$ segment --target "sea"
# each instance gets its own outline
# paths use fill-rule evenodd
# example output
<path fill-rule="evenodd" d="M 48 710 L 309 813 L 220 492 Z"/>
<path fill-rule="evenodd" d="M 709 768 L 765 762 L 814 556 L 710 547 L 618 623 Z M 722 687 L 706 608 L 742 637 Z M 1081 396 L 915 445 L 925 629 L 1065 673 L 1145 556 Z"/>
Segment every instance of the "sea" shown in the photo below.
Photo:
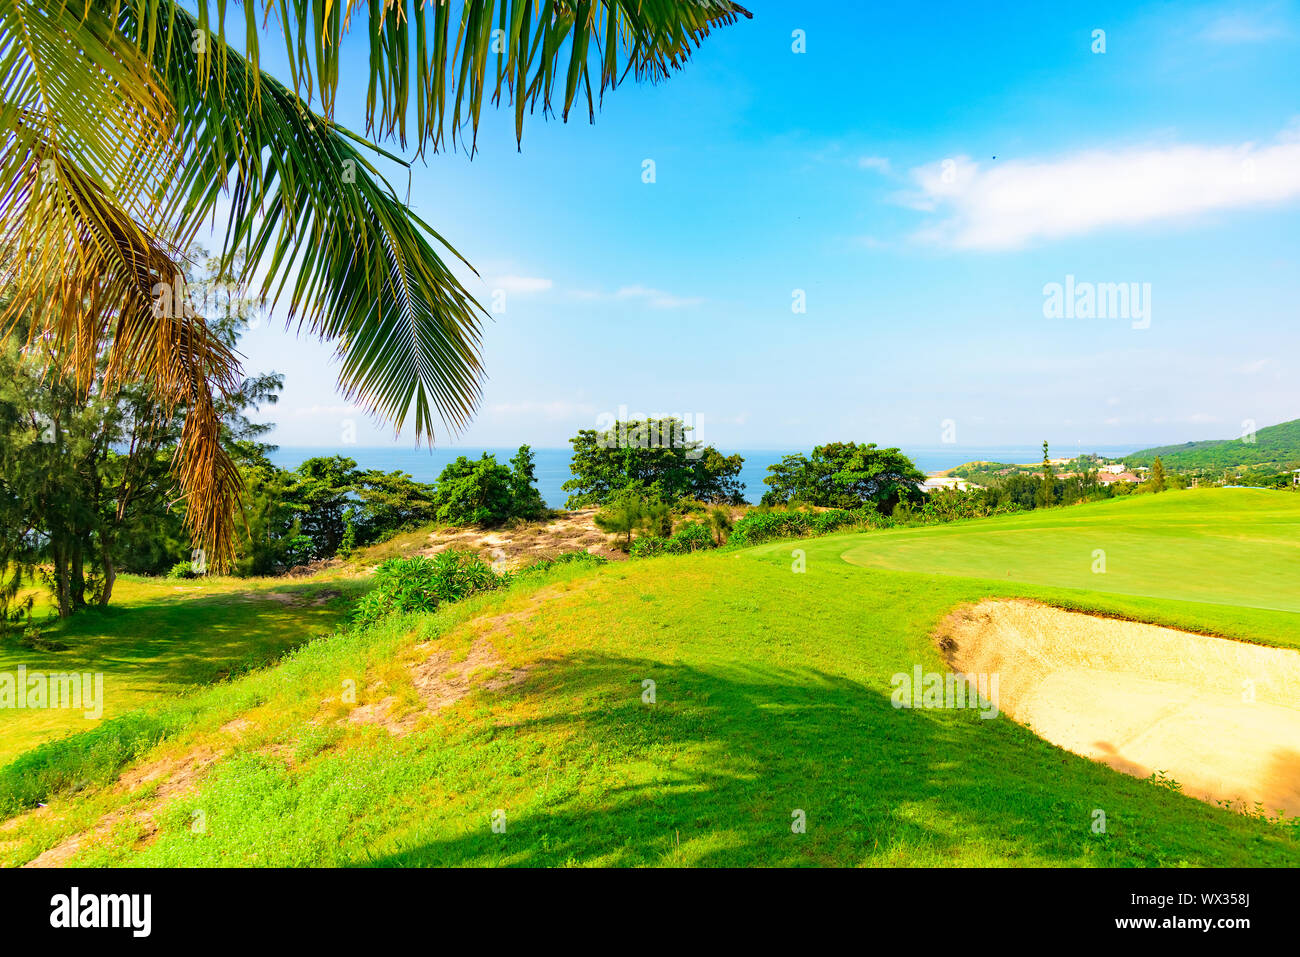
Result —
<path fill-rule="evenodd" d="M 516 453 L 517 448 L 422 447 L 418 449 L 399 447 L 298 447 L 282 446 L 270 455 L 272 463 L 291 470 L 308 458 L 343 455 L 356 461 L 359 468 L 406 472 L 420 482 L 434 482 L 445 466 L 461 455 L 476 458 L 485 452 L 495 455 L 498 461 L 505 463 Z M 972 461 L 994 461 L 1012 463 L 1029 463 L 1041 461 L 1042 445 L 986 447 L 947 445 L 938 447 L 902 448 L 921 471 L 929 473 L 948 469 Z M 538 488 L 549 508 L 563 508 L 568 494 L 560 487 L 572 477 L 569 468 L 571 448 L 533 448 Z M 769 467 L 791 452 L 772 450 L 719 450 L 728 455 L 739 452 L 745 461 L 740 475 L 748 502 L 757 503 L 766 489 L 763 481 Z M 1111 459 L 1139 450 L 1140 445 L 1053 450 L 1053 456 L 1074 455 L 1087 450 Z"/>

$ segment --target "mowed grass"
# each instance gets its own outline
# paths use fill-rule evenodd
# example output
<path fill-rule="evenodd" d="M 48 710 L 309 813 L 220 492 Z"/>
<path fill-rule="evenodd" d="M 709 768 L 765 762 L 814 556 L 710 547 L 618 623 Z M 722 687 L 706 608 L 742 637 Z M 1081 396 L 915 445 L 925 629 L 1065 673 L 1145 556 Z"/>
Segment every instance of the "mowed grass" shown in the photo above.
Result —
<path fill-rule="evenodd" d="M 1300 856 L 1295 829 L 1231 813 L 1061 751 L 1005 718 L 982 720 L 975 711 L 895 710 L 889 701 L 894 673 L 943 669 L 930 633 L 953 606 L 991 596 L 1019 596 L 1281 643 L 1300 632 L 1300 616 L 1283 610 L 881 570 L 847 563 L 840 556 L 876 538 L 870 534 L 767 544 L 753 549 L 629 562 L 594 570 L 570 568 L 441 610 L 310 643 L 276 666 L 186 698 L 184 715 L 158 715 L 175 730 L 138 765 L 176 766 L 195 754 L 212 757 L 188 789 L 158 805 L 150 788 L 132 796 L 107 784 L 49 798 L 49 807 L 0 827 L 0 860 L 19 864 L 79 833 L 100 829 L 70 860 L 88 865 L 792 865 L 1297 866 Z M 417 707 L 407 666 L 428 654 L 427 640 L 461 658 L 483 640 L 528 677 L 517 686 L 489 692 L 480 674 L 473 694 L 401 735 L 350 719 L 337 702 L 344 682 L 355 682 L 362 707 L 390 697 Z M 1266 543 L 1278 523 L 1269 507 L 1252 533 L 1249 511 L 1237 514 L 1240 535 Z M 1205 511 L 1207 500 L 1188 494 L 1156 504 Z M 1106 833 L 1093 833 L 1096 810 L 1106 813 Z M 1185 565 L 1184 572 L 1211 575 L 1216 568 Z M 803 815 L 806 833 L 791 830 Z"/>
<path fill-rule="evenodd" d="M 1206 489 L 1146 495 L 952 525 L 888 531 L 860 539 L 844 550 L 843 560 L 856 565 L 944 575 L 1010 580 L 1112 593 L 1300 613 L 1300 494 L 1281 491 Z"/>
<path fill-rule="evenodd" d="M 45 674 L 104 673 L 103 719 L 156 702 L 160 697 L 206 684 L 236 672 L 263 665 L 301 643 L 336 628 L 365 584 L 344 579 L 322 580 L 208 578 L 181 580 L 124 576 L 116 582 L 113 600 L 107 608 L 91 608 L 62 623 L 51 617 L 42 631 L 45 637 L 66 646 L 63 651 L 43 651 L 25 647 L 12 640 L 0 644 L 0 672 L 14 673 L 19 666 Z M 99 721 L 86 718 L 80 709 L 0 709 L 0 762 L 49 739 L 94 727 Z M 41 591 L 37 617 L 49 612 L 48 601 Z"/>

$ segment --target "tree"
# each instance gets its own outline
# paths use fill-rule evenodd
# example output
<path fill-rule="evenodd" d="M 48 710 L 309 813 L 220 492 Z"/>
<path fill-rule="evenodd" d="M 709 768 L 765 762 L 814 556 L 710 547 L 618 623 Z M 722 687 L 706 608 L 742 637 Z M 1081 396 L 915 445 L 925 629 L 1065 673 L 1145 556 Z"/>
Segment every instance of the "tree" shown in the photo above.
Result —
<path fill-rule="evenodd" d="M 1050 461 L 1049 446 L 1046 439 L 1043 443 L 1043 469 L 1042 480 L 1036 498 L 1036 507 L 1049 507 L 1055 503 L 1055 477 L 1054 470 Z"/>
<path fill-rule="evenodd" d="M 184 437 L 185 405 L 167 409 L 152 391 L 138 383 L 112 385 L 107 351 L 94 357 L 90 396 L 69 379 L 50 374 L 52 341 L 41 338 L 31 341 L 23 324 L 33 321 L 28 313 L 21 313 L 19 333 L 0 343 L 0 507 L 0 564 L 13 574 L 41 577 L 49 587 L 58 614 L 65 617 L 88 604 L 109 604 L 119 571 L 159 573 L 190 552 L 184 529 L 187 503 L 169 472 Z M 222 454 L 232 458 L 240 446 L 252 448 L 270 426 L 250 421 L 246 412 L 275 399 L 282 380 L 274 373 L 250 376 L 213 404 Z M 197 246 L 186 257 L 191 269 L 186 281 L 199 291 L 221 283 L 221 276 L 206 272 L 214 262 Z M 244 324 L 238 307 L 212 320 L 208 330 L 226 348 L 234 349 Z"/>
<path fill-rule="evenodd" d="M 380 4 L 244 2 L 243 55 L 225 42 L 228 0 L 199 0 L 193 14 L 176 0 L 129 2 L 0 1 L 0 63 L 3 67 L 0 245 L 18 252 L 4 264 L 0 284 L 15 290 L 0 326 L 12 338 L 13 317 L 34 312 L 29 341 L 49 340 L 46 362 L 87 396 L 100 376 L 111 390 L 132 382 L 145 385 L 168 415 L 183 407 L 182 435 L 173 469 L 192 536 L 218 568 L 232 559 L 237 535 L 236 504 L 243 488 L 237 464 L 222 443 L 218 406 L 241 382 L 238 358 L 176 287 L 183 271 L 176 255 L 221 211 L 226 218 L 222 262 L 232 268 L 238 249 L 254 251 L 234 281 L 273 299 L 288 290 L 287 322 L 339 346 L 341 390 L 400 429 L 413 412 L 416 436 L 433 441 L 435 414 L 452 431 L 468 423 L 480 397 L 480 324 L 485 312 L 452 272 L 459 253 L 400 200 L 374 163 L 401 160 L 334 122 L 345 30 L 354 23 L 370 37 L 366 129 L 405 148 L 412 98 L 416 155 L 468 137 L 471 156 L 484 102 L 513 101 L 518 143 L 525 113 L 561 107 L 565 119 L 581 90 L 594 120 L 595 100 L 629 71 L 638 79 L 660 80 L 684 64 L 710 30 L 750 14 L 730 0 L 639 3 L 611 0 L 519 5 L 505 0 L 462 0 L 455 43 L 450 42 L 451 4 L 396 0 Z M 261 70 L 259 23 L 279 18 L 292 65 L 288 86 Z"/>
<path fill-rule="evenodd" d="M 513 518 L 532 520 L 543 516 L 546 509 L 535 483 L 535 470 L 531 449 L 526 445 L 520 447 L 508 466 L 498 463 L 494 455 L 486 453 L 476 460 L 461 456 L 444 468 L 436 483 L 433 495 L 433 503 L 438 521 L 453 525 L 499 525 Z"/>
<path fill-rule="evenodd" d="M 535 459 L 531 447 L 525 444 L 520 446 L 516 454 L 510 461 L 510 472 L 511 516 L 528 520 L 536 520 L 544 517 L 547 511 L 545 503 L 536 485 Z"/>
<path fill-rule="evenodd" d="M 592 519 L 597 527 L 608 534 L 620 535 L 624 537 L 621 547 L 624 552 L 630 550 L 633 534 L 640 531 L 662 534 L 664 521 L 671 523 L 671 513 L 663 503 L 649 501 L 633 489 L 623 489 L 613 495 Z"/>
<path fill-rule="evenodd" d="M 1146 483 L 1150 491 L 1157 493 L 1166 490 L 1167 484 L 1165 470 L 1160 457 L 1156 455 L 1151 468 L 1151 473 Z"/>
<path fill-rule="evenodd" d="M 331 558 L 337 554 L 344 540 L 354 507 L 352 494 L 360 474 L 355 460 L 342 456 L 310 458 L 302 462 L 293 474 L 293 483 L 285 492 L 296 513 L 298 530 L 313 541 L 313 559 Z"/>
<path fill-rule="evenodd" d="M 608 503 L 617 494 L 630 489 L 643 497 L 656 498 L 672 506 L 684 499 L 720 504 L 743 504 L 743 494 L 739 474 L 744 464 L 741 455 L 723 456 L 717 449 L 689 437 L 692 428 L 676 417 L 671 418 L 619 421 L 604 431 L 582 430 L 569 441 L 574 446 L 569 469 L 574 476 L 561 487 L 571 493 L 566 503 L 570 509 Z"/>
<path fill-rule="evenodd" d="M 789 455 L 768 469 L 769 474 L 764 481 L 769 488 L 762 498 L 762 505 L 798 504 L 834 508 L 856 508 L 870 504 L 888 514 L 902 501 L 920 502 L 921 496 L 918 486 L 926 478 L 898 448 L 880 449 L 874 443 L 861 445 L 852 442 L 829 444 L 813 448 L 811 456 Z"/>
<path fill-rule="evenodd" d="M 354 499 L 351 520 L 354 529 L 356 545 L 364 546 L 384 539 L 397 531 L 431 523 L 436 520 L 435 485 L 415 481 L 410 474 L 401 471 L 387 472 L 369 470 L 358 473 L 353 484 Z"/>

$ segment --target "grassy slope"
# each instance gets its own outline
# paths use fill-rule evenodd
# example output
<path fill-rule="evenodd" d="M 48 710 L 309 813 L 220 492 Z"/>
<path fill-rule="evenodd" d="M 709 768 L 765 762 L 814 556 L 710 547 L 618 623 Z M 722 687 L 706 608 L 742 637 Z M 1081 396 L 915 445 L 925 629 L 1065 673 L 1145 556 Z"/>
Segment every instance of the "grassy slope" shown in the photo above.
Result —
<path fill-rule="evenodd" d="M 149 758 L 213 749 L 224 753 L 194 790 L 157 812 L 162 829 L 145 842 L 138 822 L 125 814 L 75 858 L 86 864 L 648 864 L 1151 865 L 1300 864 L 1294 832 L 1223 811 L 1060 751 L 1007 720 L 983 721 L 970 712 L 894 710 L 889 703 L 890 677 L 915 665 L 942 668 L 928 634 L 953 604 L 993 595 L 1021 595 L 1275 641 L 1295 637 L 1300 617 L 1290 612 L 1094 593 L 1017 583 L 928 576 L 849 565 L 839 557 L 875 535 L 776 543 L 741 552 L 695 555 L 560 572 L 539 601 L 532 585 L 482 597 L 424 618 L 392 621 L 368 633 L 311 643 L 286 663 L 186 699 L 184 726 Z M 417 642 L 431 636 L 460 655 L 486 634 L 510 665 L 533 669 L 526 683 L 502 692 L 481 691 L 404 737 L 330 720 L 341 711 L 322 705 L 349 676 L 364 690 L 361 703 L 402 690 Z M 16 864 L 97 821 L 107 811 L 142 807 L 111 788 L 89 788 L 5 829 L 0 856 Z M 1158 502 L 1161 508 L 1211 509 L 1189 493 Z M 250 724 L 238 739 L 220 728 L 238 714 Z M 492 833 L 489 818 L 499 808 L 507 814 L 507 833 Z M 1094 808 L 1107 814 L 1107 834 L 1090 832 Z M 807 834 L 789 830 L 795 808 L 807 813 Z M 642 703 L 642 680 L 656 681 L 657 703 Z M 1262 509 L 1264 543 L 1282 525 Z M 207 828 L 196 835 L 189 826 L 193 810 L 203 810 Z M 807 572 L 792 572 L 793 549 L 806 552 Z M 1184 563 L 1184 572 L 1212 576 L 1216 569 Z M 1077 523 L 1084 509 L 1052 513 Z"/>
<path fill-rule="evenodd" d="M 13 672 L 19 665 L 49 673 L 105 672 L 104 717 L 109 718 L 150 703 L 163 695 L 204 684 L 231 672 L 260 666 L 313 636 L 328 633 L 339 623 L 362 585 L 345 580 L 304 582 L 264 579 L 201 579 L 181 581 L 123 576 L 116 585 L 112 604 L 107 609 L 93 609 L 44 629 L 45 636 L 68 646 L 57 653 L 38 653 L 14 643 L 0 644 L 0 672 Z M 0 763 L 44 741 L 72 731 L 82 731 L 99 723 L 85 719 L 82 712 L 60 709 L 26 710 L 0 709 Z M 269 591 L 293 599 L 289 604 L 266 597 Z M 320 605 L 312 604 L 327 593 L 339 594 Z"/>

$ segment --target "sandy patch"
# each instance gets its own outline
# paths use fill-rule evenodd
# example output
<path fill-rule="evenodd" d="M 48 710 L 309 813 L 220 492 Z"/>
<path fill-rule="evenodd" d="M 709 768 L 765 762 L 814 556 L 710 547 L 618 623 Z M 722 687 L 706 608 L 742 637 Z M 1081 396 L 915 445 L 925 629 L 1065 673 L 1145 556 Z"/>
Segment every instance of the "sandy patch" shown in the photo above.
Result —
<path fill-rule="evenodd" d="M 1288 816 L 1300 814 L 1300 653 L 1057 609 L 1031 601 L 986 601 L 954 611 L 935 634 L 940 647 L 955 672 L 999 675 L 998 704 L 1003 713 L 1052 743 L 1132 775 L 1146 777 L 1158 771 L 1182 785 L 1183 792 L 1210 802 L 1229 802 L 1251 808 L 1258 802 L 1269 814 L 1283 809 Z"/>
<path fill-rule="evenodd" d="M 486 560 L 504 568 L 516 568 L 540 558 L 553 558 L 566 552 L 583 551 L 613 560 L 622 560 L 627 556 L 612 546 L 615 539 L 599 530 L 594 523 L 595 507 L 562 513 L 560 517 L 540 522 L 525 523 L 513 528 L 485 530 L 471 528 L 442 530 L 431 534 L 427 545 L 418 550 L 418 554 L 431 555 L 449 549 L 465 550 L 478 553 Z"/>
<path fill-rule="evenodd" d="M 266 592 L 243 592 L 244 597 L 272 601 L 284 605 L 321 607 L 342 594 L 337 590 L 327 589 L 313 596 L 272 591 Z"/>
<path fill-rule="evenodd" d="M 157 830 L 156 814 L 164 804 L 193 790 L 202 774 L 225 754 L 221 751 L 199 749 L 177 757 L 166 757 L 129 769 L 120 776 L 115 788 L 119 792 L 135 792 L 155 782 L 160 782 L 148 805 L 143 808 L 122 808 L 103 815 L 92 828 L 70 836 L 23 866 L 36 868 L 64 866 L 85 847 L 107 837 L 119 823 L 129 819 L 141 827 L 141 842 L 151 839 Z"/>
<path fill-rule="evenodd" d="M 416 650 L 426 655 L 408 667 L 410 679 L 422 703 L 416 710 L 398 709 L 398 696 L 389 695 L 371 703 L 353 707 L 341 721 L 349 725 L 379 725 L 395 736 L 402 736 L 414 730 L 420 718 L 425 715 L 435 715 L 462 700 L 479 687 L 493 692 L 520 683 L 527 678 L 528 668 L 508 668 L 490 641 L 482 637 L 475 641 L 466 658 L 453 662 L 451 652 L 445 649 L 436 649 L 432 642 L 417 646 Z M 486 680 L 479 680 L 485 671 L 491 674 Z"/>

